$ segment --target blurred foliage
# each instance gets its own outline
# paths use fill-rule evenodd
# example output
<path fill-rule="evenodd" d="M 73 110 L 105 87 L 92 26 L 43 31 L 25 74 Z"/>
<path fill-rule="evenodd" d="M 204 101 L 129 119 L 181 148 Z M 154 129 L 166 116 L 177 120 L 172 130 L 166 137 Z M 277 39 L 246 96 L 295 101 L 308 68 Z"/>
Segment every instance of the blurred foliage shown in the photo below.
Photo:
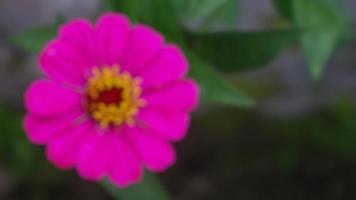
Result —
<path fill-rule="evenodd" d="M 244 32 L 233 31 L 214 33 L 195 33 L 191 36 L 197 41 L 194 43 L 195 49 L 202 57 L 211 62 L 220 69 L 229 72 L 253 69 L 264 65 L 272 60 L 284 49 L 296 43 L 299 37 L 300 32 L 296 30 L 274 30 L 276 31 Z"/>
<path fill-rule="evenodd" d="M 173 0 L 177 12 L 180 17 L 183 21 L 194 21 L 199 20 L 204 22 L 204 28 L 210 28 L 214 25 L 224 25 L 231 28 L 236 25 L 239 13 L 238 9 L 240 0 Z"/>
<path fill-rule="evenodd" d="M 1 172 L 2 173 L 6 172 L 6 176 L 12 180 L 7 182 L 7 179 L 1 179 L 12 188 L 11 192 L 5 193 L 0 192 L 0 199 L 48 199 L 55 193 L 57 193 L 58 198 L 71 199 L 75 199 L 77 196 L 72 194 L 67 196 L 66 191 L 61 191 L 60 195 L 58 195 L 57 190 L 53 191 L 53 187 L 60 185 L 64 185 L 67 177 L 63 176 L 64 172 L 58 171 L 46 161 L 43 151 L 41 148 L 35 146 L 28 141 L 22 129 L 22 123 L 23 111 L 13 108 L 0 105 L 0 125 L 1 129 L 0 133 L 0 152 Z"/>
<path fill-rule="evenodd" d="M 107 0 L 109 4 L 108 8 L 117 11 L 127 14 L 132 21 L 137 23 L 138 22 L 148 24 L 155 28 L 164 34 L 165 37 L 176 42 L 182 41 L 181 28 L 178 23 L 178 17 L 173 6 L 174 5 L 171 0 L 111 0 Z"/>
<path fill-rule="evenodd" d="M 220 7 L 229 2 L 229 0 L 175 0 L 174 3 L 175 3 L 177 8 L 180 15 L 186 17 L 187 19 L 204 18 L 208 17 L 209 16 L 216 10 Z"/>
<path fill-rule="evenodd" d="M 352 102 L 347 100 L 340 100 L 335 106 L 332 110 L 332 112 L 320 119 L 313 119 L 314 124 L 309 124 L 313 127 L 313 131 L 311 135 L 314 143 L 323 148 L 327 149 L 331 149 L 344 156 L 350 158 L 354 158 L 356 155 L 356 123 L 353 122 L 356 116 L 356 109 Z M 330 126 L 326 126 L 327 123 Z"/>
<path fill-rule="evenodd" d="M 40 51 L 49 40 L 53 38 L 57 31 L 59 25 L 65 21 L 64 17 L 58 15 L 54 24 L 50 25 L 43 26 L 32 28 L 24 32 L 18 34 L 12 37 L 11 39 L 14 44 L 17 45 L 30 52 L 40 52 Z"/>
<path fill-rule="evenodd" d="M 277 10 L 281 16 L 291 21 L 293 21 L 293 17 L 294 15 L 292 1 L 294 0 L 273 0 L 273 2 Z"/>
<path fill-rule="evenodd" d="M 129 200 L 168 200 L 169 198 L 167 193 L 162 186 L 157 178 L 152 174 L 146 171 L 143 179 L 139 184 L 135 185 L 132 186 L 124 190 L 118 190 L 116 186 L 114 186 L 107 181 L 104 181 L 103 185 L 104 184 L 106 188 L 116 199 Z"/>
<path fill-rule="evenodd" d="M 3 162 L 12 165 L 10 166 L 6 166 L 15 169 L 16 173 L 22 176 L 28 174 L 28 172 L 32 172 L 36 167 L 37 158 L 38 158 L 36 153 L 38 153 L 34 147 L 29 143 L 22 130 L 22 116 L 21 112 L 15 112 L 12 110 L 3 106 L 0 106 L 0 115 L 1 129 L 0 150 L 1 158 L 12 159 L 7 162 Z M 10 153 L 11 157 L 9 155 Z"/>
<path fill-rule="evenodd" d="M 198 57 L 192 53 L 186 51 L 191 64 L 194 67 L 190 69 L 189 75 L 194 78 L 199 83 L 205 83 L 200 85 L 200 95 L 203 100 L 209 103 L 237 106 L 251 106 L 255 105 L 255 101 L 242 93 L 236 90 L 224 80 L 220 74 L 206 64 Z"/>
<path fill-rule="evenodd" d="M 304 51 L 310 66 L 310 70 L 314 78 L 320 78 L 324 66 L 339 41 L 346 26 L 346 22 L 345 9 L 342 8 L 339 0 L 320 0 L 316 1 L 304 0 L 295 0 L 294 4 L 295 22 L 299 27 L 309 29 L 308 32 L 303 35 L 302 40 L 303 49 Z"/>
<path fill-rule="evenodd" d="M 53 35 L 55 35 L 57 30 L 57 26 L 44 26 L 40 27 L 37 27 L 26 31 L 22 33 L 18 34 L 12 38 L 12 42 L 17 45 L 20 46 L 26 50 L 29 51 L 39 52 L 48 41 L 53 38 Z"/>
<path fill-rule="evenodd" d="M 337 44 L 342 38 L 345 32 L 349 32 L 348 28 L 351 26 L 349 17 L 343 4 L 343 1 L 337 0 L 274 0 L 276 6 L 282 15 L 292 21 L 293 25 L 304 31 L 304 33 L 301 38 L 302 47 L 307 59 L 313 78 L 318 79 L 321 77 L 324 67 Z"/>

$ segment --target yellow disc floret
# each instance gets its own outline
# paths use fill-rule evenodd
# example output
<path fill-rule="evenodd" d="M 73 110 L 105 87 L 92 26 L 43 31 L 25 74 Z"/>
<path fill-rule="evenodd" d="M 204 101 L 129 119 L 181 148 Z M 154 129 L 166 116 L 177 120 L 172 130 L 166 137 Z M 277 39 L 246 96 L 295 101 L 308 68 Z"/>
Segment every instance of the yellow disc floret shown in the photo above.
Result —
<path fill-rule="evenodd" d="M 141 78 L 133 78 L 128 72 L 120 72 L 120 67 L 116 65 L 114 66 L 107 66 L 99 68 L 95 67 L 92 70 L 92 77 L 88 79 L 87 88 L 87 97 L 86 106 L 88 111 L 93 119 L 100 124 L 101 127 L 106 128 L 111 125 L 118 126 L 126 123 L 132 126 L 135 122 L 135 117 L 137 114 L 140 107 L 144 106 L 144 100 L 140 99 L 141 91 L 140 82 L 141 84 Z"/>

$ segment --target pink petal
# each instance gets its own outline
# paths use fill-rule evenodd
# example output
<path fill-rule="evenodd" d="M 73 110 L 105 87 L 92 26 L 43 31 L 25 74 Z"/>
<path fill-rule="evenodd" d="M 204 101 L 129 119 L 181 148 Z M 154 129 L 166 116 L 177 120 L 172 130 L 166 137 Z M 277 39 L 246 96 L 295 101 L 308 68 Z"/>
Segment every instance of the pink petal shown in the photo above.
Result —
<path fill-rule="evenodd" d="M 143 171 L 143 167 L 136 153 L 133 149 L 131 145 L 128 140 L 123 138 L 123 135 L 119 135 L 117 133 L 111 135 L 111 146 L 112 150 L 108 156 L 112 159 L 109 165 L 109 177 L 111 181 L 120 187 L 126 187 L 134 183 L 139 182 L 142 176 Z"/>
<path fill-rule="evenodd" d="M 98 64 L 97 59 L 97 47 L 95 34 L 95 30 L 92 24 L 88 21 L 84 19 L 75 19 L 61 26 L 59 32 L 59 36 L 62 41 L 64 41 L 78 52 L 82 54 L 84 59 L 86 60 L 89 67 L 93 67 Z"/>
<path fill-rule="evenodd" d="M 191 111 L 197 107 L 199 95 L 199 87 L 194 81 L 190 80 L 181 80 L 168 85 L 167 85 L 161 89 L 158 89 L 153 91 L 149 91 L 143 94 L 143 98 L 144 98 L 146 102 L 148 107 L 158 108 L 158 109 L 162 108 L 166 110 Z"/>
<path fill-rule="evenodd" d="M 148 169 L 154 172 L 162 172 L 166 170 L 166 169 L 174 164 L 176 160 L 176 153 L 173 147 L 170 143 L 163 140 L 158 137 L 154 137 L 153 134 L 149 133 L 147 129 L 133 128 L 129 130 L 129 134 L 139 153 L 144 162 Z"/>
<path fill-rule="evenodd" d="M 190 121 L 190 115 L 186 112 L 178 111 L 172 112 L 154 109 L 145 108 L 141 110 L 138 116 L 138 125 L 142 124 L 143 127 L 147 127 L 160 136 L 162 136 L 167 139 L 173 141 L 178 141 L 183 139 L 187 134 Z"/>
<path fill-rule="evenodd" d="M 42 70 L 46 73 L 47 76 L 55 80 L 73 85 L 79 86 L 85 84 L 85 79 L 83 71 L 84 68 L 88 68 L 91 64 L 86 58 L 86 56 L 80 51 L 76 49 L 68 43 L 60 39 L 54 39 L 48 43 L 42 51 L 39 58 L 39 62 Z"/>
<path fill-rule="evenodd" d="M 98 47 L 99 53 L 97 56 L 99 56 L 99 61 L 101 65 L 106 65 L 121 64 L 123 55 L 125 49 L 129 34 L 129 30 L 130 26 L 128 19 L 124 15 L 112 13 L 110 13 L 101 16 L 97 22 L 96 26 L 97 34 Z"/>
<path fill-rule="evenodd" d="M 124 70 L 127 68 L 131 72 L 136 72 L 146 65 L 150 61 L 154 59 L 159 53 L 162 48 L 164 43 L 164 39 L 162 35 L 151 28 L 147 26 L 143 25 L 137 25 L 131 30 L 130 41 L 127 51 L 127 54 L 124 59 L 124 66 L 125 66 Z"/>
<path fill-rule="evenodd" d="M 40 80 L 33 82 L 27 91 L 25 95 L 25 105 L 27 110 L 31 113 L 36 115 L 45 116 L 50 116 L 57 115 L 63 113 L 70 113 L 81 108 L 81 95 L 63 87 L 56 83 L 48 80 Z"/>
<path fill-rule="evenodd" d="M 107 170 L 107 163 L 111 158 L 107 155 L 110 155 L 109 143 L 109 139 L 108 135 L 102 135 L 95 133 L 97 134 L 92 134 L 88 140 L 83 146 L 80 152 L 78 161 L 77 170 L 81 177 L 85 178 L 89 180 L 93 180 L 98 181 L 102 179 L 105 174 Z"/>
<path fill-rule="evenodd" d="M 79 153 L 82 147 L 85 143 L 89 137 L 90 131 L 92 131 L 92 128 L 89 122 L 86 122 L 70 129 L 66 130 L 66 132 L 57 137 L 52 138 L 48 144 L 46 150 L 47 159 L 57 167 L 61 169 L 69 169 L 75 166 L 77 162 Z"/>
<path fill-rule="evenodd" d="M 46 144 L 47 144 L 50 139 L 54 136 L 60 133 L 61 133 L 67 128 L 73 125 L 79 118 L 82 114 L 83 113 L 76 113 L 74 114 L 67 114 L 63 116 L 58 116 L 50 118 L 43 118 L 39 117 L 29 114 L 25 117 L 23 124 L 26 134 L 28 138 L 32 143 L 41 145 Z"/>
<path fill-rule="evenodd" d="M 161 87 L 165 84 L 182 78 L 186 75 L 188 68 L 188 64 L 186 59 L 184 55 L 181 50 L 177 47 L 173 45 L 168 45 L 163 48 L 160 54 L 153 62 L 149 64 L 137 74 L 142 77 L 143 81 L 142 87 L 146 88 L 151 87 Z"/>

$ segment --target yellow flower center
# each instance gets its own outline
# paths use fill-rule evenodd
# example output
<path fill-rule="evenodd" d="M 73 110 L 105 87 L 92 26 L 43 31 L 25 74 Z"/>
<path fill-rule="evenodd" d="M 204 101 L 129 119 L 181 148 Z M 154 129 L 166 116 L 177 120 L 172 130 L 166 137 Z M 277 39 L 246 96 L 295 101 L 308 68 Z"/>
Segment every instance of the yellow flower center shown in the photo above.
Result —
<path fill-rule="evenodd" d="M 133 78 L 128 72 L 120 72 L 120 67 L 116 65 L 111 67 L 107 66 L 100 68 L 94 67 L 92 71 L 92 77 L 88 79 L 87 89 L 86 107 L 92 118 L 99 123 L 102 128 L 106 128 L 111 125 L 115 126 L 119 126 L 125 123 L 131 126 L 135 124 L 135 116 L 137 115 L 139 108 L 145 105 L 145 100 L 140 99 L 141 91 L 140 82 L 141 84 L 141 78 Z"/>

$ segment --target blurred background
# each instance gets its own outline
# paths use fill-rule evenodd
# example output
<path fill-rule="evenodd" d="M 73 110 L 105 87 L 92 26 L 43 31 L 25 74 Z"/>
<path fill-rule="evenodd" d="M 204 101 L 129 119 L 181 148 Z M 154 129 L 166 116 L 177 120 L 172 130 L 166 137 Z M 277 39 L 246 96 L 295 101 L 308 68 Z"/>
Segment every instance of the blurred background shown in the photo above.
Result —
<path fill-rule="evenodd" d="M 333 15 L 327 15 L 329 11 L 321 5 L 320 15 L 315 17 L 307 14 L 298 14 L 298 9 L 285 9 L 283 0 L 259 0 L 219 1 L 185 0 L 187 4 L 176 9 L 187 45 L 207 63 L 213 66 L 230 85 L 257 101 L 255 106 L 241 106 L 230 103 L 220 103 L 217 96 L 206 102 L 204 96 L 199 110 L 194 113 L 192 125 L 187 138 L 177 144 L 178 158 L 177 164 L 159 177 L 173 200 L 228 199 L 356 199 L 356 93 L 356 0 L 335 1 L 343 4 L 341 12 L 345 17 L 337 37 L 327 34 L 337 30 L 339 26 L 327 26 L 323 29 L 303 33 L 305 27 L 297 26 L 306 22 L 333 22 Z M 105 10 L 120 8 L 120 0 L 113 4 L 98 0 L 0 0 L 0 199 L 37 199 L 84 199 L 88 200 L 113 199 L 98 184 L 83 181 L 72 171 L 58 171 L 46 161 L 42 147 L 31 145 L 27 140 L 21 128 L 21 122 L 24 112 L 22 103 L 24 91 L 30 82 L 41 76 L 38 68 L 36 52 L 29 50 L 41 47 L 36 39 L 43 33 L 28 33 L 34 27 L 47 27 L 77 17 L 85 17 L 93 20 Z M 275 47 L 287 34 L 276 35 L 274 30 L 304 34 L 291 42 Z M 308 47 L 314 52 L 331 51 L 323 55 L 319 63 L 324 70 L 314 69 L 313 56 L 308 56 Z M 217 12 L 230 14 L 229 20 L 216 20 Z M 204 94 L 220 95 L 208 86 L 204 87 Z M 208 2 L 223 3 L 210 8 Z M 144 9 L 158 9 L 159 3 Z M 228 58 L 219 57 L 226 49 Z M 197 78 L 204 84 L 204 73 Z M 311 5 L 304 7 L 307 11 L 315 8 Z M 158 22 L 158 29 L 162 28 L 164 22 Z M 262 53 L 268 54 L 266 58 L 259 58 Z M 161 10 L 167 9 L 162 2 Z M 249 57 L 240 56 L 250 52 Z M 265 36 L 266 30 L 273 30 Z M 145 22 L 144 18 L 134 19 Z"/>

